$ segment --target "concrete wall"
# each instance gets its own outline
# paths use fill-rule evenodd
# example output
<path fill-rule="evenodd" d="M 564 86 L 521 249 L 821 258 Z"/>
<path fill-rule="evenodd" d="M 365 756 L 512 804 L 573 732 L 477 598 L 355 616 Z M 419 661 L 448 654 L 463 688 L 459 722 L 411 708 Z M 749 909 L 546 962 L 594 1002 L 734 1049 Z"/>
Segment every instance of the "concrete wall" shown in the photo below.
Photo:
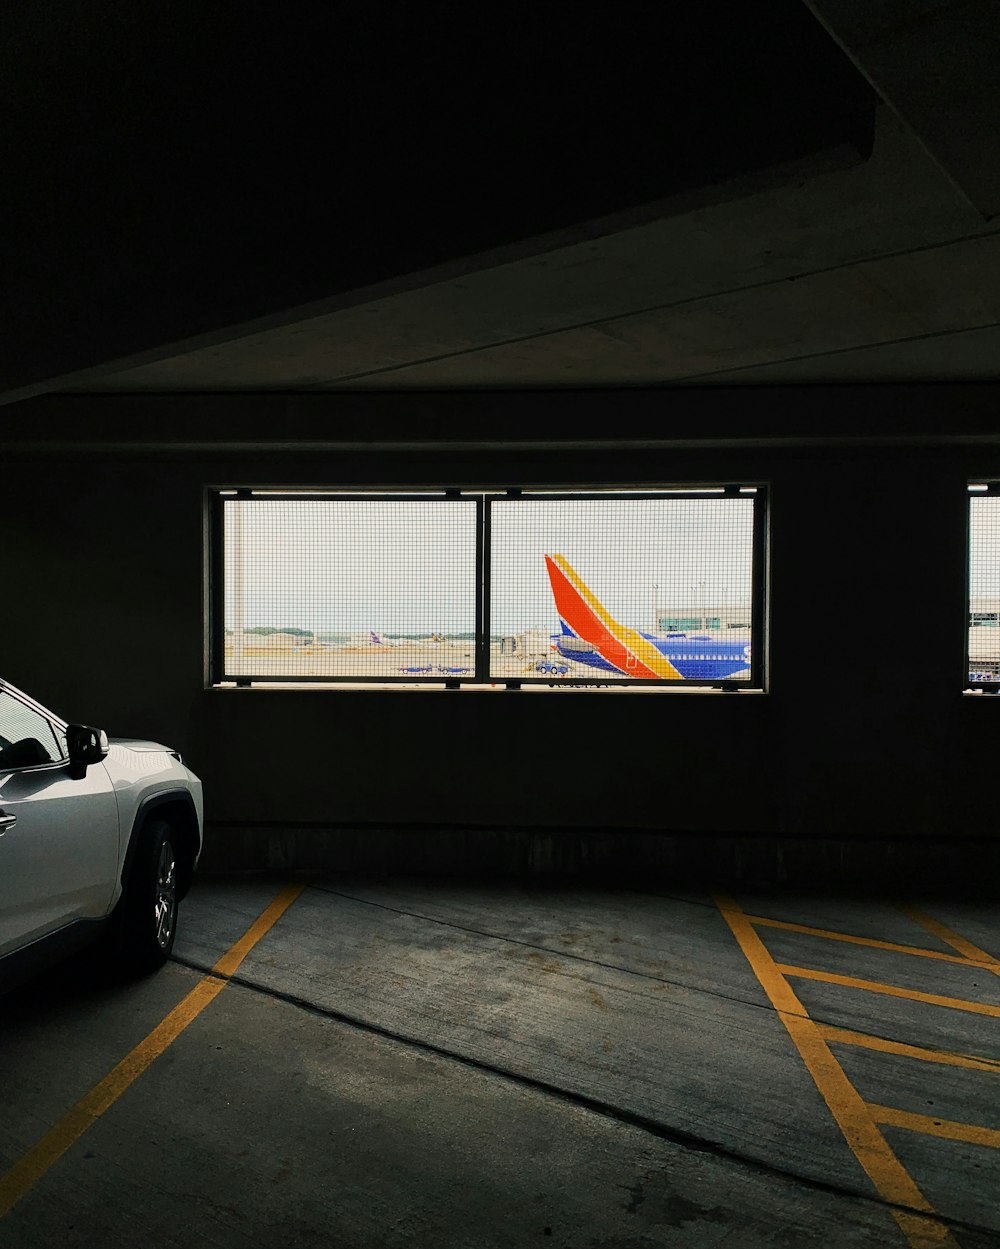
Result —
<path fill-rule="evenodd" d="M 968 837 L 997 838 L 994 772 L 1000 736 L 1000 699 L 962 697 L 967 477 L 1000 473 L 1000 447 L 869 445 L 584 451 L 376 451 L 163 454 L 36 450 L 0 462 L 4 591 L 2 674 L 68 718 L 175 744 L 204 780 L 212 837 L 206 861 L 215 866 L 314 865 L 508 870 L 520 868 L 674 866 L 684 858 L 780 876 L 794 860 L 807 870 L 896 873 L 911 839 L 923 839 L 926 871 Z M 529 484 L 698 482 L 713 480 L 765 480 L 771 487 L 769 683 L 766 695 L 613 695 L 591 692 L 216 690 L 204 689 L 204 487 L 231 484 Z M 904 605 L 904 621 L 885 619 L 885 627 L 852 628 L 851 619 L 872 620 L 873 604 Z M 616 419 L 628 426 L 628 395 L 619 395 Z M 545 397 L 530 399 L 544 423 Z M 532 765 L 504 767 L 509 754 Z"/>

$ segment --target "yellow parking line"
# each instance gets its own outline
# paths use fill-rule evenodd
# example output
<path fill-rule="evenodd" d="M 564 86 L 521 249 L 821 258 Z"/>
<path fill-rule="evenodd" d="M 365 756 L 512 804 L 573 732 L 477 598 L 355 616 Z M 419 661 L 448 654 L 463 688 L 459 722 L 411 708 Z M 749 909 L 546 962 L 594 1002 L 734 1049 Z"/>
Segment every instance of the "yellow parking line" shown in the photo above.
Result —
<path fill-rule="evenodd" d="M 729 895 L 719 894 L 713 898 L 793 1042 L 844 1137 L 882 1198 L 897 1206 L 909 1206 L 913 1212 L 897 1209 L 892 1212 L 912 1249 L 958 1249 L 948 1227 L 933 1217 L 935 1211 L 895 1154 L 872 1118 L 872 1113 L 845 1074 L 814 1021 L 810 1017 L 744 913 Z"/>
<path fill-rule="evenodd" d="M 993 1148 L 1000 1148 L 1000 1132 L 994 1129 L 942 1119 L 870 1103 L 869 1108 L 876 1122 L 946 1139 L 961 1141 Z"/>
<path fill-rule="evenodd" d="M 942 940 L 970 960 L 985 966 L 995 974 L 1000 975 L 1000 960 L 965 939 L 945 925 L 913 906 L 901 908 L 908 917 Z"/>
<path fill-rule="evenodd" d="M 970 1056 L 892 1041 L 869 1034 L 824 1024 L 818 1024 L 819 1030 L 826 1040 L 879 1051 L 891 1054 L 944 1065 L 956 1066 L 974 1070 L 981 1070 L 1000 1074 L 1000 1060 Z"/>
<path fill-rule="evenodd" d="M 978 964 L 982 963 L 982 958 L 973 959 L 959 954 L 952 954 L 909 945 L 856 936 L 840 932 L 757 916 L 747 915 L 748 920 L 756 926 L 765 926 L 883 950 L 967 965 L 971 962 Z"/>
<path fill-rule="evenodd" d="M 247 955 L 305 888 L 304 883 L 285 887 L 245 933 L 162 1021 L 58 1122 L 0 1177 L 0 1218 L 5 1217 L 11 1210 L 84 1133 L 169 1046 L 221 991 Z"/>
<path fill-rule="evenodd" d="M 867 991 L 993 1017 L 1000 1018 L 1000 1005 L 982 1003 L 912 990 L 880 982 L 812 969 L 782 964 L 778 964 L 777 969 L 785 976 L 842 985 Z"/>

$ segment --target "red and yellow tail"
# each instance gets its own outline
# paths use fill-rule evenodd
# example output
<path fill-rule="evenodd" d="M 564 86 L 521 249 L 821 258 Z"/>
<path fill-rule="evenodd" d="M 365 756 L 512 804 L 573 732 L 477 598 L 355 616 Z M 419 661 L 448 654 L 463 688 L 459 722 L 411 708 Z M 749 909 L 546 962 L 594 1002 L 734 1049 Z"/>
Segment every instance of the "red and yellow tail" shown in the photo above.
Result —
<path fill-rule="evenodd" d="M 627 676 L 657 679 L 683 679 L 680 673 L 651 642 L 636 630 L 622 625 L 612 617 L 575 571 L 563 555 L 545 556 L 546 567 L 559 616 L 571 633 L 588 643 L 605 660 Z"/>

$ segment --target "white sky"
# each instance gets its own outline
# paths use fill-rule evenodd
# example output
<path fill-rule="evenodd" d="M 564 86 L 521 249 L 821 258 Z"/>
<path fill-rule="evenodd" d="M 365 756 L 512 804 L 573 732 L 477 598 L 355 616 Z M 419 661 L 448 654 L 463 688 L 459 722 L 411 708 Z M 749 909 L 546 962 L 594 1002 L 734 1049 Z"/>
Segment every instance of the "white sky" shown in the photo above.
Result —
<path fill-rule="evenodd" d="M 237 512 L 242 514 L 244 625 L 291 626 L 325 632 L 353 632 L 372 629 L 388 633 L 471 632 L 475 629 L 476 504 L 474 500 L 392 501 L 226 500 L 226 627 L 233 628 Z M 667 499 L 584 500 L 552 499 L 494 500 L 491 511 L 491 633 L 518 633 L 528 629 L 557 630 L 558 620 L 545 570 L 543 554 L 563 553 L 605 606 L 623 623 L 650 631 L 654 624 L 654 605 L 675 610 L 750 605 L 752 498 Z"/>
<path fill-rule="evenodd" d="M 748 498 L 668 499 L 650 500 L 532 500 L 497 503 L 492 510 L 492 633 L 516 633 L 525 628 L 559 628 L 543 555 L 563 554 L 598 599 L 621 623 L 649 631 L 654 627 L 654 606 L 686 610 L 750 603 L 752 500 Z"/>
<path fill-rule="evenodd" d="M 970 593 L 971 597 L 986 596 L 1000 596 L 1000 495 L 970 498 Z"/>

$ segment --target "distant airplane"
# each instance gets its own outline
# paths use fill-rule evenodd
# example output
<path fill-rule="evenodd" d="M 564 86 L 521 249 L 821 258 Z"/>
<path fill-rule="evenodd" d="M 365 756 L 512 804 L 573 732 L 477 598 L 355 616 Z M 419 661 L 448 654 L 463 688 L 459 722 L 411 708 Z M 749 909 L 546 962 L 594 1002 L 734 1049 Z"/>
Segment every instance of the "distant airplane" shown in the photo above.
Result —
<path fill-rule="evenodd" d="M 617 675 L 646 679 L 699 680 L 724 679 L 749 668 L 751 660 L 751 647 L 739 640 L 716 640 L 705 634 L 693 635 L 683 632 L 673 632 L 659 635 L 644 633 L 621 624 L 607 611 L 563 555 L 545 556 L 546 567 L 562 631 L 552 636 L 553 648 L 563 658 Z"/>
<path fill-rule="evenodd" d="M 401 645 L 400 641 L 382 636 L 379 632 L 370 629 L 369 645 L 383 647 L 394 647 Z"/>

